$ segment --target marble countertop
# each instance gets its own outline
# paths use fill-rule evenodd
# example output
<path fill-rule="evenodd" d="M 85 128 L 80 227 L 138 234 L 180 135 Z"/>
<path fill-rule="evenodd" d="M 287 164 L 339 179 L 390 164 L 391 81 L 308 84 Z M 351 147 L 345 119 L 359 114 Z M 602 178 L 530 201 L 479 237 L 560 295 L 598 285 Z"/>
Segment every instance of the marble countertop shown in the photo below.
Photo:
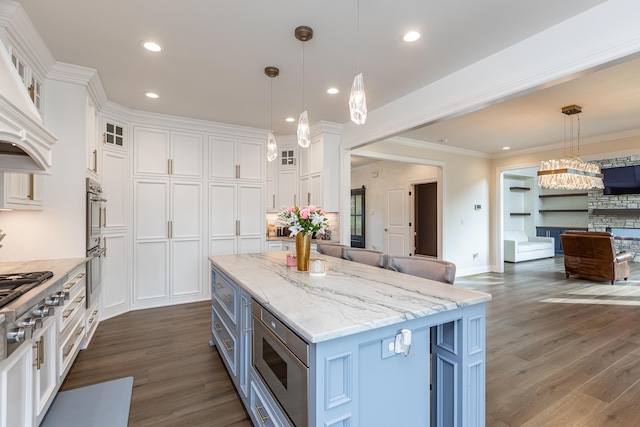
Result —
<path fill-rule="evenodd" d="M 244 254 L 209 257 L 210 261 L 284 322 L 309 342 L 315 343 L 337 338 L 442 312 L 489 301 L 492 295 L 438 282 L 332 257 L 322 257 L 327 261 L 328 273 L 322 277 L 311 277 L 308 273 L 297 271 L 296 267 L 286 267 L 285 260 L 287 251 L 252 254 Z"/>
<path fill-rule="evenodd" d="M 88 258 L 83 257 L 81 258 L 71 258 L 47 260 L 24 261 L 8 262 L 0 262 L 0 274 L 18 273 L 42 271 L 51 271 L 54 275 L 42 284 L 32 289 L 26 293 L 0 309 L 0 314 L 5 316 L 8 323 L 20 316 L 40 299 L 56 291 L 55 287 L 60 287 L 59 291 L 71 272 L 88 260 Z"/>

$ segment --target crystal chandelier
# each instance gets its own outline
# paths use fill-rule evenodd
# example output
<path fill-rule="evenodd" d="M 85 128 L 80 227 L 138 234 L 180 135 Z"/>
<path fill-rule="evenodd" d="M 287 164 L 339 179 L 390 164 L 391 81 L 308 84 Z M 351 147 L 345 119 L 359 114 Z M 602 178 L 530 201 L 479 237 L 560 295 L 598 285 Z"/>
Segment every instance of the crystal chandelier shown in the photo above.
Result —
<path fill-rule="evenodd" d="M 302 97 L 303 111 L 300 115 L 297 130 L 297 140 L 299 145 L 304 148 L 309 147 L 311 141 L 310 134 L 310 129 L 308 115 L 307 111 L 304 107 L 304 53 L 304 43 L 313 37 L 313 31 L 310 27 L 304 26 L 300 26 L 295 29 L 294 35 L 297 39 L 303 42 L 302 49 Z"/>
<path fill-rule="evenodd" d="M 364 89 L 363 76 L 361 72 L 359 72 L 359 0 L 357 2 L 357 30 L 356 28 L 357 35 L 356 52 L 357 56 L 358 72 L 353 81 L 349 99 L 350 119 L 358 125 L 365 123 L 367 116 L 367 110 L 365 90 Z"/>
<path fill-rule="evenodd" d="M 273 79 L 279 75 L 279 69 L 275 67 L 265 67 L 264 73 L 271 79 L 270 84 L 270 104 L 271 130 L 273 127 L 273 115 L 272 111 L 273 107 Z M 278 152 L 277 142 L 272 129 L 267 137 L 267 159 L 269 162 L 273 161 L 277 158 Z"/>
<path fill-rule="evenodd" d="M 540 169 L 537 174 L 539 186 L 543 188 L 567 190 L 577 190 L 604 189 L 603 176 L 600 169 L 597 165 L 582 161 L 579 157 L 580 129 L 580 122 L 579 113 L 581 113 L 581 107 L 574 105 L 562 107 L 562 112 L 565 116 L 565 157 L 558 160 L 541 161 Z M 577 150 L 575 155 L 573 152 L 573 120 L 574 114 L 577 119 Z M 570 120 L 570 136 L 571 141 L 569 154 L 566 153 L 566 132 L 567 126 L 566 115 Z"/>

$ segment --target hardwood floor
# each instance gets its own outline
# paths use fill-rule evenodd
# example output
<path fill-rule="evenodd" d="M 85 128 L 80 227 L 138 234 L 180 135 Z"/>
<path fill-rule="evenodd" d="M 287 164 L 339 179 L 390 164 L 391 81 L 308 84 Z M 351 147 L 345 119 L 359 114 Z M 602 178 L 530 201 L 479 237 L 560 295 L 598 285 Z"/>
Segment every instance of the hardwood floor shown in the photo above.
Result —
<path fill-rule="evenodd" d="M 487 427 L 524 426 L 625 426 L 640 426 L 640 264 L 632 264 L 632 279 L 611 284 L 574 278 L 565 279 L 561 256 L 551 259 L 505 264 L 504 274 L 490 273 L 456 279 L 456 285 L 492 293 L 493 299 L 487 304 Z M 65 390 L 127 376 L 135 377 L 129 423 L 130 427 L 145 426 L 252 426 L 215 348 L 209 347 L 210 307 L 208 302 L 131 312 L 102 322 L 89 348 L 81 352 L 62 387 Z"/>

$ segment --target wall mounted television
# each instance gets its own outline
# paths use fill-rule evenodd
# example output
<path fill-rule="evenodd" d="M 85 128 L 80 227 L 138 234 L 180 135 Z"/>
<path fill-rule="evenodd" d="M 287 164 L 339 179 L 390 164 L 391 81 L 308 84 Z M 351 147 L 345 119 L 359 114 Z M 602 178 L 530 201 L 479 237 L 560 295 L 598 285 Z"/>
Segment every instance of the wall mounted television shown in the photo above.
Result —
<path fill-rule="evenodd" d="M 610 195 L 633 194 L 640 194 L 640 165 L 635 165 L 633 166 L 628 166 L 602 169 L 604 187 L 604 195 Z"/>

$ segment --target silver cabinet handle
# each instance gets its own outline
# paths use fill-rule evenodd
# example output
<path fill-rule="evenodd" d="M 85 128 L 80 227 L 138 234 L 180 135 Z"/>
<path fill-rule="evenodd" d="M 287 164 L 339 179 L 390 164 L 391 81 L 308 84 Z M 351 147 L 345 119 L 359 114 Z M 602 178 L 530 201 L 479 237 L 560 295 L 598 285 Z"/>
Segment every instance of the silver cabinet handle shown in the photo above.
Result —
<path fill-rule="evenodd" d="M 30 200 L 34 200 L 35 186 L 35 177 L 33 174 L 29 174 L 29 193 L 26 197 Z"/>
<path fill-rule="evenodd" d="M 236 236 L 239 236 L 240 234 L 240 220 L 236 220 Z"/>
<path fill-rule="evenodd" d="M 107 213 L 107 209 L 105 206 L 103 209 L 103 228 L 106 228 L 106 221 Z"/>
<path fill-rule="evenodd" d="M 239 179 L 240 177 L 240 165 L 236 165 L 236 178 Z"/>
<path fill-rule="evenodd" d="M 256 412 L 256 413 L 260 419 L 260 421 L 264 424 L 269 417 L 264 415 L 263 416 L 260 410 L 264 407 L 254 404 L 254 408 Z"/>
<path fill-rule="evenodd" d="M 275 208 L 275 194 L 273 194 L 272 197 L 272 208 L 276 209 Z"/>
<path fill-rule="evenodd" d="M 306 203 L 311 204 L 310 198 L 311 196 L 310 192 L 308 192 L 308 202 Z"/>
<path fill-rule="evenodd" d="M 94 162 L 93 168 L 93 172 L 96 173 L 98 172 L 97 167 L 97 150 L 93 150 L 93 164 Z"/>
<path fill-rule="evenodd" d="M 106 257 L 107 255 L 107 237 L 103 237 L 104 247 L 103 256 Z"/>
<path fill-rule="evenodd" d="M 297 196 L 298 195 L 294 194 L 294 206 L 297 205 Z"/>
<path fill-rule="evenodd" d="M 173 232 L 172 227 L 172 221 L 168 221 L 168 229 L 167 234 L 168 232 L 168 237 L 170 240 L 173 236 L 172 237 Z"/>

